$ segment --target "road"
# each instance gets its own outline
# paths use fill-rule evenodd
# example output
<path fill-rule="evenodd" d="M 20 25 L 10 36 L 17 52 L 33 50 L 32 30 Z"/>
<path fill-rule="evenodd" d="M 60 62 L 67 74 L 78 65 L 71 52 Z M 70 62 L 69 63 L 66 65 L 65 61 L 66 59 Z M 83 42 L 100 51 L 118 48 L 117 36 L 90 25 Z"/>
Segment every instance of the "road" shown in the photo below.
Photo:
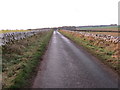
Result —
<path fill-rule="evenodd" d="M 43 59 L 40 66 L 36 77 L 33 83 L 32 88 L 117 88 L 118 86 L 118 78 L 116 74 L 109 68 L 105 65 L 103 64 L 96 58 L 87 52 L 81 47 L 79 47 L 73 43 L 68 39 L 62 35 L 57 31 L 54 31 L 51 41 Z"/>

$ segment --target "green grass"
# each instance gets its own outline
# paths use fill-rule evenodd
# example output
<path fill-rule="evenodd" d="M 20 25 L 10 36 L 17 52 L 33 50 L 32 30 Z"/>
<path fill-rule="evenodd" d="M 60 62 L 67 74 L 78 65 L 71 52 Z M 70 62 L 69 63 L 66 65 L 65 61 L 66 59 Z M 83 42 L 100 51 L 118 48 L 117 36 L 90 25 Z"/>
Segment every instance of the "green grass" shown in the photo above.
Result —
<path fill-rule="evenodd" d="M 116 29 L 119 27 L 115 26 L 109 26 L 107 27 L 82 27 L 79 29 L 85 30 L 89 30 L 94 29 L 92 30 L 99 29 L 103 29 L 101 30 L 106 29 L 118 30 Z"/>
<path fill-rule="evenodd" d="M 6 88 L 21 88 L 25 86 L 26 86 L 29 81 L 28 80 L 32 74 L 32 73 L 37 66 L 38 64 L 39 61 L 40 63 L 41 58 L 44 53 L 51 37 L 53 31 L 48 31 L 46 32 L 42 32 L 35 36 L 28 38 L 25 39 L 17 42 L 13 44 L 4 46 L 3 49 L 3 68 L 4 80 L 3 84 L 4 83 L 3 87 Z"/>

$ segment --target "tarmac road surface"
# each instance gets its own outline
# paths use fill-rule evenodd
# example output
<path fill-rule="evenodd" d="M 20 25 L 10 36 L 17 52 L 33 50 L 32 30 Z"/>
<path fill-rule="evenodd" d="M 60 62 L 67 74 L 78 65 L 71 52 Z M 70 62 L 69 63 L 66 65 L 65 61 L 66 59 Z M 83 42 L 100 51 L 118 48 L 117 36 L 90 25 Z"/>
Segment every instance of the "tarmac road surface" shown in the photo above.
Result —
<path fill-rule="evenodd" d="M 79 47 L 72 42 L 57 31 L 54 31 L 53 35 L 48 48 L 42 61 L 37 74 L 33 83 L 32 88 L 117 88 L 118 86 L 118 76 L 109 68 L 105 65 L 100 62 L 100 60 L 99 60 L 87 52 L 81 47 Z"/>

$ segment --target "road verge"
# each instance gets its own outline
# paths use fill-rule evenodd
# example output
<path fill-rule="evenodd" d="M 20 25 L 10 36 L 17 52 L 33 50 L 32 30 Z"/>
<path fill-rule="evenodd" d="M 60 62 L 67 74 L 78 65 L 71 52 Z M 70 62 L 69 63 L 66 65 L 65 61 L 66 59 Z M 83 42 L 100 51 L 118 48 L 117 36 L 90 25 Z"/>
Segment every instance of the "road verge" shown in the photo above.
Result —
<path fill-rule="evenodd" d="M 120 51 L 118 47 L 118 42 L 117 44 L 115 43 L 107 42 L 101 39 L 96 39 L 92 37 L 87 37 L 83 35 L 79 34 L 81 33 L 76 32 L 72 32 L 68 30 L 59 30 L 59 32 L 68 38 L 73 41 L 77 44 L 81 46 L 87 50 L 89 52 L 101 60 L 101 61 L 109 66 L 117 72 L 118 72 L 119 75 L 120 73 L 120 66 L 119 61 L 120 63 L 119 54 Z"/>
<path fill-rule="evenodd" d="M 3 88 L 21 88 L 25 86 L 26 84 L 27 86 L 27 81 L 32 74 L 32 73 L 36 67 L 41 58 L 44 53 L 46 49 L 46 45 L 47 46 L 52 35 L 53 30 L 51 30 L 47 31 L 41 32 L 37 34 L 34 36 L 26 38 L 22 40 L 17 40 L 19 41 L 14 42 L 14 44 L 9 44 L 2 47 L 2 59 L 3 63 L 2 67 L 3 83 Z"/>

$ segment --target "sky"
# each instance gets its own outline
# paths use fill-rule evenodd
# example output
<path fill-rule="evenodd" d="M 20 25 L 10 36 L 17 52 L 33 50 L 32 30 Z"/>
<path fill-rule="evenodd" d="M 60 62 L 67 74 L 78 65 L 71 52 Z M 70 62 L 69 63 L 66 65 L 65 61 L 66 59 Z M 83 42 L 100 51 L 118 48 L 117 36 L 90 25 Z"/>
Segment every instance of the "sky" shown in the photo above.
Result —
<path fill-rule="evenodd" d="M 120 0 L 0 0 L 0 30 L 3 29 L 23 29 L 42 28 L 50 27 L 67 26 L 74 26 L 93 25 L 101 25 L 118 24 L 118 3 Z"/>

